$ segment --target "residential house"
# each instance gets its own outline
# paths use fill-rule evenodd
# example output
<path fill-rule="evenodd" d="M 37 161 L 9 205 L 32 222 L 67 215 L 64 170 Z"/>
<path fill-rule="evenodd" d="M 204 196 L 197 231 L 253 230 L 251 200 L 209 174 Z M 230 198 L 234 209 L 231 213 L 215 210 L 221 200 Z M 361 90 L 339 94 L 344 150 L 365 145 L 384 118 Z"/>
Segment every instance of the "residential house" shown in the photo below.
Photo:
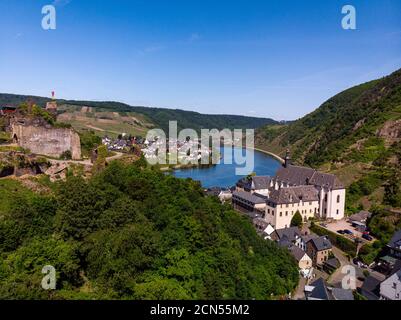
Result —
<path fill-rule="evenodd" d="M 329 258 L 329 256 L 332 251 L 332 245 L 329 239 L 325 236 L 319 236 L 321 237 L 314 238 L 308 241 L 306 245 L 306 252 L 312 259 L 314 266 L 322 266 Z"/>
<path fill-rule="evenodd" d="M 17 108 L 16 107 L 6 106 L 4 107 L 0 107 L 0 114 L 1 116 L 5 116 L 8 115 L 13 114 L 15 113 Z"/>
<path fill-rule="evenodd" d="M 319 278 L 313 282 L 309 285 L 305 286 L 305 290 L 304 291 L 306 300 L 355 300 L 353 295 L 352 290 L 349 290 L 340 288 L 328 287 L 327 283 L 321 278 Z"/>
<path fill-rule="evenodd" d="M 305 299 L 308 300 L 330 300 L 329 292 L 327 288 L 327 286 L 325 282 L 322 278 L 319 278 L 313 282 L 309 285 L 305 286 L 304 292 L 305 294 Z"/>
<path fill-rule="evenodd" d="M 258 233 L 262 235 L 264 239 L 268 239 L 271 240 L 271 236 L 275 231 L 273 227 L 262 218 L 255 218 L 253 221 L 253 223 Z"/>
<path fill-rule="evenodd" d="M 372 275 L 369 275 L 364 281 L 361 287 L 358 291 L 358 292 L 368 300 L 379 300 L 380 298 L 380 285 L 382 281 L 383 280 L 379 279 Z"/>
<path fill-rule="evenodd" d="M 267 198 L 265 219 L 277 229 L 281 229 L 290 227 L 293 216 L 298 211 L 305 222 L 317 215 L 319 210 L 319 195 L 317 190 L 312 186 L 300 186 L 298 187 L 289 187 L 276 190 L 272 190 Z"/>
<path fill-rule="evenodd" d="M 287 241 L 290 245 L 295 245 L 299 247 L 300 240 L 302 235 L 301 230 L 297 227 L 288 227 L 290 228 L 277 229 L 272 233 L 271 238 L 273 240 L 284 245 Z"/>
<path fill-rule="evenodd" d="M 294 245 L 289 248 L 289 250 L 290 252 L 296 260 L 297 260 L 299 269 L 302 270 L 308 269 L 312 268 L 312 260 L 308 255 L 307 253 L 302 250 L 298 247 Z"/>
<path fill-rule="evenodd" d="M 306 251 L 306 245 L 310 240 L 318 237 L 317 235 L 311 234 L 304 234 L 306 235 L 302 235 L 298 245 L 301 250 Z"/>
<path fill-rule="evenodd" d="M 366 225 L 367 220 L 371 217 L 372 214 L 370 212 L 366 211 L 361 211 L 358 213 L 354 214 L 349 217 L 349 220 L 352 222 L 357 222 L 362 223 Z"/>
<path fill-rule="evenodd" d="M 389 243 L 388 242 L 387 247 L 389 250 L 389 254 L 394 257 L 398 259 L 401 259 L 401 230 L 398 230 L 393 236 Z"/>
<path fill-rule="evenodd" d="M 399 270 L 393 274 L 388 278 L 381 283 L 380 286 L 380 298 L 384 300 L 401 300 L 401 270 Z"/>

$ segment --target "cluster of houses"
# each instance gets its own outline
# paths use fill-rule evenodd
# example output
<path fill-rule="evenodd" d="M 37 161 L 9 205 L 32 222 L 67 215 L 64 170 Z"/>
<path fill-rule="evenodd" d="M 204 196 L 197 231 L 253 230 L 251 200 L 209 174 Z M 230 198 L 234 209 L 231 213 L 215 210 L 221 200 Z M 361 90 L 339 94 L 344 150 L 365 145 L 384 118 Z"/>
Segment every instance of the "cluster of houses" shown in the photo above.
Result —
<path fill-rule="evenodd" d="M 180 163 L 192 163 L 200 161 L 204 157 L 208 158 L 207 163 L 209 163 L 209 158 L 211 155 L 211 151 L 209 147 L 202 144 L 199 140 L 195 140 L 187 139 L 183 141 L 178 140 L 174 139 L 166 140 L 156 137 L 150 141 L 146 140 L 145 144 L 145 148 L 141 149 L 146 159 L 158 159 L 160 155 L 165 153 L 167 158 L 172 155 L 177 155 L 177 161 Z"/>
<path fill-rule="evenodd" d="M 312 274 L 313 268 L 324 270 L 331 272 L 339 267 L 338 261 L 332 253 L 332 245 L 329 239 L 325 236 L 318 236 L 310 233 L 297 227 L 291 227 L 280 229 L 275 229 L 262 218 L 254 218 L 254 224 L 259 233 L 264 239 L 274 241 L 280 246 L 287 248 L 297 261 L 301 274 L 308 278 Z"/>
<path fill-rule="evenodd" d="M 401 300 L 401 230 L 397 230 L 387 245 L 385 251 L 385 255 L 382 256 L 377 264 L 379 270 L 385 274 L 384 278 L 380 277 L 381 273 L 375 273 L 371 274 L 367 277 L 358 291 L 362 295 L 369 300 Z"/>
<path fill-rule="evenodd" d="M 102 138 L 102 144 L 106 146 L 109 151 L 119 151 L 121 152 L 126 151 L 130 151 L 133 146 L 136 145 L 141 145 L 146 141 L 141 137 L 136 137 L 128 136 L 125 134 L 121 134 L 118 138 L 114 139 L 107 136 L 107 135 Z"/>

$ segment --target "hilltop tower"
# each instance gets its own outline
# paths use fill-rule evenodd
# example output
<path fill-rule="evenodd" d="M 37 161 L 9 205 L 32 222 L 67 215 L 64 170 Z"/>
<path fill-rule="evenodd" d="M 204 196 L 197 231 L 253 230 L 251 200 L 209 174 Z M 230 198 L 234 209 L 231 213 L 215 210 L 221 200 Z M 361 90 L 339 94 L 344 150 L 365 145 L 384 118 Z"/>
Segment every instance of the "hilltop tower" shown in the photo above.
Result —
<path fill-rule="evenodd" d="M 55 97 L 55 93 L 56 92 L 52 91 L 52 101 L 48 102 L 47 101 L 46 107 L 46 111 L 49 111 L 51 114 L 56 115 L 57 113 L 57 103 Z"/>

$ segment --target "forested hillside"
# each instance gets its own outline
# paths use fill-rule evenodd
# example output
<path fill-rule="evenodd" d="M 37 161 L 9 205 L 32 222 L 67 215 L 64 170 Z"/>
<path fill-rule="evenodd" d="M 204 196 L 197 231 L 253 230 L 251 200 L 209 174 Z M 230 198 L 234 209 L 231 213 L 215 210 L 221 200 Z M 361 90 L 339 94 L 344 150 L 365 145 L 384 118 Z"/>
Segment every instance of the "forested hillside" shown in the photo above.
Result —
<path fill-rule="evenodd" d="M 287 251 L 261 238 L 247 219 L 213 198 L 205 197 L 199 184 L 191 180 L 181 180 L 154 170 L 144 169 L 142 159 L 131 166 L 115 162 L 89 180 L 70 175 L 66 181 L 53 184 L 41 177 L 42 193 L 35 193 L 14 180 L 0 179 L 0 299 L 254 299 L 268 299 L 288 293 L 298 284 L 297 264 Z M 46 265 L 55 266 L 57 274 L 57 288 L 54 292 L 41 289 L 42 268 Z"/>
<path fill-rule="evenodd" d="M 287 126 L 268 126 L 258 130 L 256 138 L 257 146 L 283 155 L 286 149 L 290 148 L 293 159 L 298 163 L 317 167 L 338 174 L 348 187 L 348 207 L 358 204 L 369 208 L 372 204 L 384 204 L 396 207 L 401 207 L 400 177 L 401 167 L 401 69 L 389 76 L 351 88 L 331 98 L 315 111 L 299 120 L 294 122 Z"/>
<path fill-rule="evenodd" d="M 272 119 L 262 118 L 241 116 L 233 115 L 213 115 L 201 114 L 196 112 L 173 109 L 156 108 L 150 107 L 132 106 L 118 102 L 75 101 L 69 100 L 61 100 L 57 100 L 59 104 L 65 104 L 77 106 L 84 106 L 96 108 L 99 111 L 130 112 L 134 112 L 143 115 L 158 128 L 160 128 L 168 132 L 168 125 L 169 121 L 178 121 L 178 129 L 190 128 L 198 131 L 203 128 L 212 129 L 217 129 L 221 130 L 226 128 L 231 129 L 254 129 L 269 124 L 273 124 L 278 123 Z M 0 94 L 0 106 L 7 105 L 12 105 L 16 106 L 29 100 L 43 107 L 51 99 L 47 98 L 31 96 L 4 94 Z"/>

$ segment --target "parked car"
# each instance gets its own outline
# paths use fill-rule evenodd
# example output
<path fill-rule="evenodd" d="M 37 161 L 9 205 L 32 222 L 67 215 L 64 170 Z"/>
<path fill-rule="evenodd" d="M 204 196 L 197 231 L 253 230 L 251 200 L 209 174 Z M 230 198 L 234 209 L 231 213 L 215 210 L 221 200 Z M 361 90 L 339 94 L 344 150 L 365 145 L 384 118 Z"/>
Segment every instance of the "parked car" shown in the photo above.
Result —
<path fill-rule="evenodd" d="M 325 223 L 321 223 L 321 226 L 325 228 L 326 228 L 329 226 Z"/>
<path fill-rule="evenodd" d="M 364 231 L 363 234 L 366 235 L 370 235 L 370 232 L 368 231 Z"/>
<path fill-rule="evenodd" d="M 367 234 L 363 234 L 362 237 L 364 239 L 370 241 L 374 240 L 373 239 L 371 236 Z"/>
<path fill-rule="evenodd" d="M 366 269 L 368 266 L 361 261 L 357 258 L 354 258 L 353 261 L 354 265 L 359 266 L 357 267 L 362 268 Z"/>
<path fill-rule="evenodd" d="M 353 232 L 350 230 L 346 229 L 342 231 L 345 233 L 343 234 L 352 235 L 353 235 Z"/>
<path fill-rule="evenodd" d="M 339 230 L 336 232 L 343 235 L 345 233 L 344 230 Z"/>

